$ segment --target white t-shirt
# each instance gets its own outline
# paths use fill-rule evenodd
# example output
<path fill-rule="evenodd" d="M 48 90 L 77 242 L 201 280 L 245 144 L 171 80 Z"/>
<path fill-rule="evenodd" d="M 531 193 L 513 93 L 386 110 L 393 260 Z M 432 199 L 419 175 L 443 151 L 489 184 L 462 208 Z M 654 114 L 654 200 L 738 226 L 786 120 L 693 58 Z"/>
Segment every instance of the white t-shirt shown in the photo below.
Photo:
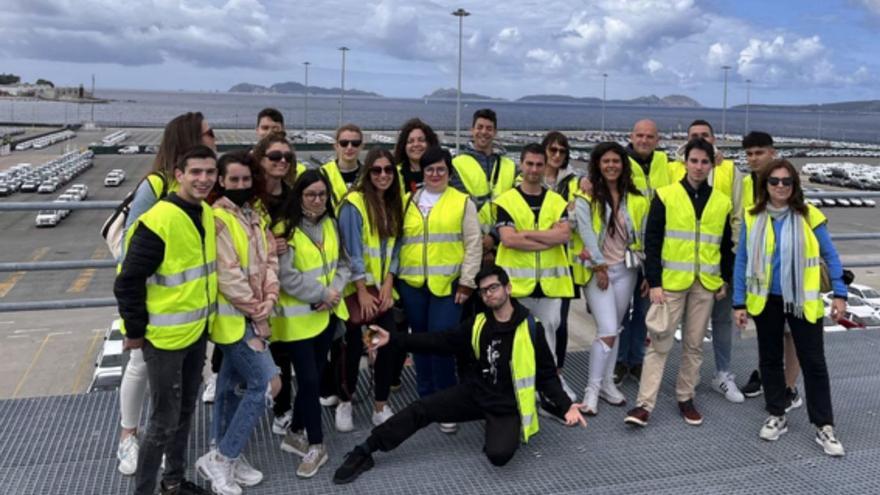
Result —
<path fill-rule="evenodd" d="M 427 216 L 435 205 L 439 200 L 442 195 L 442 192 L 437 193 L 431 192 L 424 188 L 419 196 L 417 205 L 421 212 L 423 216 Z"/>

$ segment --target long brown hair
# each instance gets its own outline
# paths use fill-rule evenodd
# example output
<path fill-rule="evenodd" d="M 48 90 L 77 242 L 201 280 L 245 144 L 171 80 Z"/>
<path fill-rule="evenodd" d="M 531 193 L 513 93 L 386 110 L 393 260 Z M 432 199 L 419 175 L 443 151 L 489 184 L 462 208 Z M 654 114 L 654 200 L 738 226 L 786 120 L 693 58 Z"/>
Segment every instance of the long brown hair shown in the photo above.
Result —
<path fill-rule="evenodd" d="M 376 229 L 381 239 L 386 239 L 392 237 L 400 237 L 403 229 L 403 207 L 400 184 L 399 172 L 389 151 L 379 147 L 374 147 L 369 150 L 365 160 L 365 165 L 355 189 L 363 194 L 366 207 L 367 219 L 371 227 Z M 370 170 L 374 163 L 381 158 L 386 158 L 392 166 L 392 185 L 382 194 L 372 183 Z"/>
<path fill-rule="evenodd" d="M 611 220 L 606 227 L 607 236 L 614 236 L 617 230 L 615 221 L 617 210 L 627 194 L 642 194 L 633 184 L 631 174 L 631 163 L 624 147 L 615 142 L 603 142 L 595 146 L 590 154 L 589 179 L 592 185 L 591 208 L 598 208 L 600 218 L 604 220 L 606 216 L 606 204 L 611 203 L 613 208 Z M 601 172 L 600 159 L 608 152 L 616 153 L 620 158 L 622 166 L 621 174 L 616 183 L 616 187 L 620 200 L 617 205 L 613 205 L 611 191 L 607 182 Z"/>
<path fill-rule="evenodd" d="M 431 147 L 439 145 L 439 141 L 437 135 L 429 125 L 416 117 L 405 122 L 399 133 L 395 146 L 393 164 L 404 164 L 406 167 L 410 165 L 409 159 L 406 153 L 406 147 L 409 136 L 414 130 L 419 129 L 424 133 L 426 141 L 426 150 Z M 419 165 L 418 163 L 413 165 Z"/>
<path fill-rule="evenodd" d="M 752 216 L 765 211 L 770 200 L 768 189 L 768 180 L 774 170 L 781 169 L 786 169 L 793 180 L 792 185 L 792 192 L 787 202 L 789 207 L 803 216 L 807 216 L 807 207 L 805 202 L 798 171 L 791 162 L 785 159 L 775 159 L 765 166 L 758 174 L 758 182 L 756 202 L 750 212 Z"/>
<path fill-rule="evenodd" d="M 275 131 L 269 133 L 256 143 L 253 149 L 253 156 L 256 164 L 262 169 L 262 160 L 266 155 L 272 144 L 281 143 L 288 145 L 293 156 L 292 162 L 289 165 L 289 169 L 286 175 L 283 179 L 288 186 L 292 186 L 296 179 L 297 165 L 297 159 L 295 150 L 293 145 L 287 138 L 285 131 Z"/>
<path fill-rule="evenodd" d="M 202 143 L 202 124 L 204 117 L 201 112 L 188 112 L 174 118 L 165 126 L 159 148 L 152 165 L 150 173 L 157 173 L 163 175 L 168 182 L 174 179 L 173 169 L 179 158 L 191 148 Z"/>

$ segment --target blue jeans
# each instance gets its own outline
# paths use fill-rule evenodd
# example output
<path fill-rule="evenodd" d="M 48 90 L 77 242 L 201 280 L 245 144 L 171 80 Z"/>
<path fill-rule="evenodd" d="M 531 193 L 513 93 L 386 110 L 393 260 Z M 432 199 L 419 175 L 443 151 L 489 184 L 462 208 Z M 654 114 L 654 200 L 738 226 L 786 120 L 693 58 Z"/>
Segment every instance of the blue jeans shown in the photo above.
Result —
<path fill-rule="evenodd" d="M 268 387 L 270 380 L 280 372 L 272 359 L 267 342 L 264 342 L 264 348 L 261 352 L 251 348 L 249 342 L 256 337 L 250 322 L 248 321 L 244 337 L 237 342 L 226 345 L 219 345 L 223 356 L 222 364 L 217 379 L 215 401 L 212 414 L 211 435 L 221 454 L 228 458 L 237 458 L 245 446 L 252 432 L 271 403 Z"/>
<path fill-rule="evenodd" d="M 416 289 L 405 282 L 398 282 L 397 287 L 412 333 L 429 332 L 442 332 L 456 329 L 460 322 L 462 306 L 454 303 L 454 295 L 439 297 L 432 294 L 426 285 Z M 417 377 L 417 390 L 420 397 L 425 397 L 457 384 L 455 362 L 453 357 L 414 354 Z M 453 295 L 457 284 L 453 284 Z"/>
<path fill-rule="evenodd" d="M 650 300 L 646 297 L 641 297 L 640 290 L 644 276 L 639 272 L 633 295 L 631 312 L 626 315 L 622 323 L 622 330 L 619 336 L 619 349 L 617 362 L 631 367 L 642 364 L 645 356 L 645 343 L 647 332 L 645 321 L 646 315 L 650 305 Z"/>
<path fill-rule="evenodd" d="M 712 338 L 716 372 L 728 372 L 730 368 L 733 329 L 732 314 L 732 291 L 729 291 L 725 298 L 719 300 L 715 300 L 711 317 L 712 327 Z"/>

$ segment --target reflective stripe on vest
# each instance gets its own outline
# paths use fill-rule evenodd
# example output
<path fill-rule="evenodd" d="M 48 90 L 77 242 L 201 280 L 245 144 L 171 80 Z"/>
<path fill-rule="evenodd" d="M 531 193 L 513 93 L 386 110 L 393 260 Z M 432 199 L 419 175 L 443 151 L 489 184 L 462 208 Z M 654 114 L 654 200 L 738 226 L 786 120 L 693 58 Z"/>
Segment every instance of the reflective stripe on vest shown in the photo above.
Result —
<path fill-rule="evenodd" d="M 320 169 L 324 174 L 330 184 L 332 192 L 332 204 L 335 209 L 341 202 L 348 191 L 346 184 L 336 161 L 333 160 L 322 165 Z"/>
<path fill-rule="evenodd" d="M 536 406 L 535 377 L 536 371 L 535 352 L 532 340 L 535 326 L 533 317 L 529 316 L 517 326 L 514 336 L 510 366 L 510 374 L 513 381 L 516 399 L 521 421 L 522 442 L 527 443 L 530 437 L 539 432 L 539 423 L 536 413 Z M 477 361 L 480 357 L 480 336 L 486 322 L 486 313 L 480 313 L 475 318 L 472 330 L 472 348 Z"/>
<path fill-rule="evenodd" d="M 710 196 L 698 222 L 690 197 L 680 182 L 657 189 L 657 195 L 666 207 L 666 224 L 661 256 L 662 270 L 662 288 L 671 291 L 681 291 L 689 289 L 697 276 L 704 287 L 712 292 L 719 289 L 723 282 L 720 276 L 721 241 L 728 216 L 732 207 L 729 197 L 713 188 Z"/>
<path fill-rule="evenodd" d="M 804 253 L 806 260 L 803 278 L 805 296 L 804 311 L 804 316 L 810 323 L 815 323 L 824 317 L 824 304 L 821 298 L 820 288 L 821 284 L 821 270 L 820 266 L 821 256 L 819 244 L 813 230 L 824 223 L 827 219 L 820 210 L 811 205 L 807 205 L 807 218 L 798 215 L 804 223 Z M 765 281 L 761 285 L 749 280 L 750 274 L 746 273 L 746 306 L 748 313 L 754 316 L 761 314 L 765 307 L 772 277 L 772 264 L 773 254 L 776 248 L 775 233 L 772 223 L 772 219 L 768 219 L 765 229 L 764 262 Z M 745 214 L 746 232 L 746 244 L 747 250 L 751 248 L 751 237 L 757 216 L 749 213 L 747 209 Z M 753 255 L 748 251 L 748 256 Z"/>
<path fill-rule="evenodd" d="M 569 268 L 570 264 L 565 243 L 544 250 L 533 252 L 516 250 L 507 246 L 502 242 L 498 248 L 496 264 L 504 269 L 510 277 L 513 288 L 512 297 L 528 297 L 539 282 L 545 297 L 573 297 L 574 293 Z M 552 191 L 547 190 L 539 212 L 537 223 L 531 209 L 519 190 L 513 189 L 500 196 L 493 204 L 504 209 L 514 221 L 514 227 L 517 231 L 540 230 L 548 230 L 561 219 L 567 208 L 567 202 L 559 195 Z"/>
<path fill-rule="evenodd" d="M 488 232 L 495 224 L 495 214 L 489 203 L 514 186 L 516 175 L 516 166 L 513 161 L 503 155 L 495 162 L 488 178 L 479 162 L 471 155 L 465 152 L 457 155 L 453 160 L 453 167 L 461 180 L 465 190 L 477 207 L 480 223 L 484 233 Z M 497 171 L 496 167 L 501 167 Z M 494 179 L 497 174 L 497 180 Z"/>
<path fill-rule="evenodd" d="M 176 350 L 185 348 L 197 341 L 212 322 L 217 308 L 216 241 L 214 217 L 211 209 L 206 203 L 202 203 L 201 223 L 204 230 L 204 238 L 199 232 L 189 215 L 171 202 L 162 200 L 142 215 L 128 232 L 126 242 L 128 247 L 138 224 L 142 224 L 159 237 L 164 243 L 163 260 L 153 276 L 146 281 L 148 322 L 145 337 L 156 348 L 166 350 Z"/>
<path fill-rule="evenodd" d="M 411 286 L 416 288 L 424 286 L 426 282 L 431 293 L 440 298 L 452 294 L 452 282 L 459 277 L 464 258 L 463 227 L 464 214 L 468 195 L 448 186 L 427 216 L 423 216 L 413 196 L 408 196 L 405 202 L 403 235 L 401 240 L 399 278 Z"/>

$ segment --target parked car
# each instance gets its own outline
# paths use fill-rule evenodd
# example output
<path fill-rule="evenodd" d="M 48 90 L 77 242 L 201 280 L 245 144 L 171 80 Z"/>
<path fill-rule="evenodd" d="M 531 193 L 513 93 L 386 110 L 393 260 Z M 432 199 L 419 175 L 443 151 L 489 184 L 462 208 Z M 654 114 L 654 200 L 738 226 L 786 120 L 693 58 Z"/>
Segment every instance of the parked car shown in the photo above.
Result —
<path fill-rule="evenodd" d="M 859 297 L 867 303 L 876 308 L 880 308 L 880 291 L 868 286 L 860 284 L 852 284 L 847 287 L 848 292 Z"/>
<path fill-rule="evenodd" d="M 35 192 L 38 188 L 39 186 L 37 182 L 33 181 L 24 181 L 21 186 L 20 191 L 25 192 Z"/>
<path fill-rule="evenodd" d="M 113 174 L 108 174 L 104 180 L 104 187 L 117 187 L 123 182 L 123 178 L 117 175 Z"/>
<path fill-rule="evenodd" d="M 0 185 L 0 197 L 10 196 L 13 192 L 10 187 L 5 184 L 1 184 L 3 185 Z"/>
<path fill-rule="evenodd" d="M 59 223 L 61 218 L 59 212 L 55 210 L 40 210 L 37 215 L 35 221 L 35 225 L 38 227 L 55 227 Z"/>
<path fill-rule="evenodd" d="M 51 193 L 56 191 L 58 187 L 58 183 L 54 180 L 46 180 L 40 185 L 37 191 L 38 193 L 45 194 Z"/>
<path fill-rule="evenodd" d="M 88 187 L 84 184 L 73 184 L 68 188 L 67 192 L 76 192 L 80 199 L 86 199 L 88 196 Z"/>

